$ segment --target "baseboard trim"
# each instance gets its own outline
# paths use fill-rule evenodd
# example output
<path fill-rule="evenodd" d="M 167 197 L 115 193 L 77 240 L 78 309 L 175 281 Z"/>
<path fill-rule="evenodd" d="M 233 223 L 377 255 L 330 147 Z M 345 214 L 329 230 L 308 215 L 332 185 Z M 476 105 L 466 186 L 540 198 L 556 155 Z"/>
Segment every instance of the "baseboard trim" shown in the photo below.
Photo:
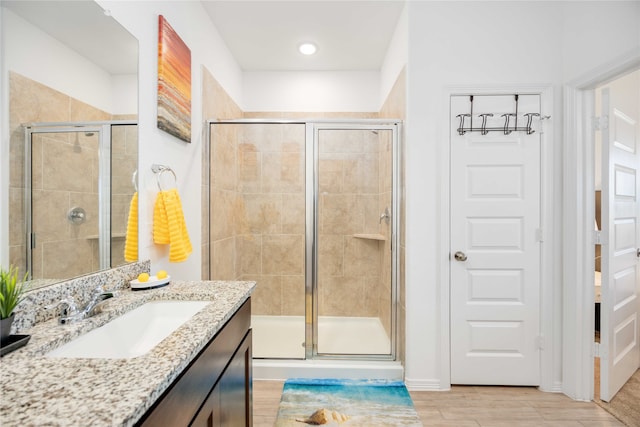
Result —
<path fill-rule="evenodd" d="M 405 384 L 408 390 L 413 391 L 450 391 L 450 386 L 447 385 L 445 389 L 442 387 L 439 380 L 425 380 L 405 378 Z"/>

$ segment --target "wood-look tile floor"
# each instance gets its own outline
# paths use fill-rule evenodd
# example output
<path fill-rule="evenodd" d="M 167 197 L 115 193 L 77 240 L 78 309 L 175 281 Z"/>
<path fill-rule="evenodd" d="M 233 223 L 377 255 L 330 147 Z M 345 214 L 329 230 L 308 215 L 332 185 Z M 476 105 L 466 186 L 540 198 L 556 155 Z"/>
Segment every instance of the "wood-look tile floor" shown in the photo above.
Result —
<path fill-rule="evenodd" d="M 540 392 L 536 388 L 525 387 L 453 386 L 451 391 L 441 392 L 430 391 L 410 392 L 416 409 L 425 426 L 470 427 L 531 427 L 535 426 L 558 427 L 625 427 L 618 420 L 593 402 L 577 402 L 562 394 Z M 253 381 L 253 413 L 254 427 L 274 427 L 283 385 L 282 381 Z"/>

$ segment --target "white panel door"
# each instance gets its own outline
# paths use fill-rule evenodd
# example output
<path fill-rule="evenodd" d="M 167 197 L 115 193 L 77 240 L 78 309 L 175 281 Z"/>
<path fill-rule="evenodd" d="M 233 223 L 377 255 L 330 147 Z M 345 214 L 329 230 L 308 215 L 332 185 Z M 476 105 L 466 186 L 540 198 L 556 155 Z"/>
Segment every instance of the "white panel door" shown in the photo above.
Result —
<path fill-rule="evenodd" d="M 451 228 L 450 233 L 451 363 L 451 384 L 538 385 L 540 381 L 539 333 L 540 315 L 540 133 L 515 132 L 506 135 L 502 132 L 468 132 L 461 136 L 456 130 L 458 124 L 454 122 L 451 132 Z M 514 96 L 474 96 L 474 126 L 482 124 L 477 114 L 494 113 L 488 120 L 487 127 L 502 126 L 504 119 L 501 114 L 514 112 Z M 525 120 L 521 113 L 540 113 L 540 95 L 520 95 L 519 101 L 518 127 Z M 451 96 L 452 121 L 458 113 L 469 113 L 469 96 Z M 456 251 L 460 253 L 464 261 L 455 259 Z"/>
<path fill-rule="evenodd" d="M 639 327 L 640 298 L 640 264 L 639 260 L 640 234 L 639 226 L 640 208 L 638 190 L 640 186 L 640 136 L 638 122 L 640 113 L 639 102 L 640 87 L 636 73 L 616 81 L 602 91 L 602 107 L 603 123 L 609 123 L 602 132 L 602 217 L 603 231 L 602 252 L 601 355 L 601 399 L 608 402 L 640 366 Z"/>

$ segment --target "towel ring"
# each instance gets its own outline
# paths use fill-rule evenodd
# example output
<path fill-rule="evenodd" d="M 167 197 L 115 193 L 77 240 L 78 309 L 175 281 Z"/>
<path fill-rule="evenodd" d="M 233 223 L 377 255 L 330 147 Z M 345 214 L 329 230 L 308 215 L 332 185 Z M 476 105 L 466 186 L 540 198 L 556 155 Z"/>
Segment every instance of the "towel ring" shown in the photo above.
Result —
<path fill-rule="evenodd" d="M 133 172 L 132 177 L 132 184 L 136 192 L 138 192 L 137 177 L 137 169 Z"/>
<path fill-rule="evenodd" d="M 152 170 L 155 174 L 156 172 L 157 184 L 160 191 L 164 191 L 161 185 L 161 177 L 163 173 L 168 171 L 169 172 L 173 175 L 175 184 L 177 188 L 177 177 L 175 173 L 170 167 L 163 165 L 153 164 L 152 166 Z"/>

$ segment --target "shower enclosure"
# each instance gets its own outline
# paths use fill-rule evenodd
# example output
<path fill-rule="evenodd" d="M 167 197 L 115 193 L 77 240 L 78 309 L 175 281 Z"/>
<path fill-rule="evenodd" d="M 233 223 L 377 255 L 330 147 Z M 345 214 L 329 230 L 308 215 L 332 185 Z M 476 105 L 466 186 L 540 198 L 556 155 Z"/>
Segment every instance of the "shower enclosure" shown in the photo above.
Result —
<path fill-rule="evenodd" d="M 126 224 L 131 199 L 135 190 L 135 173 L 137 166 L 137 125 L 135 121 L 119 120 L 104 122 L 39 123 L 24 124 L 25 138 L 24 214 L 26 262 L 25 270 L 31 279 L 47 279 L 58 280 L 77 276 L 123 264 Z"/>
<path fill-rule="evenodd" d="M 208 121 L 209 221 L 209 278 L 216 280 L 255 280 L 258 284 L 252 298 L 253 359 L 293 361 L 394 361 L 396 356 L 397 248 L 399 208 L 399 138 L 401 123 L 395 120 L 364 119 L 345 121 L 246 120 Z"/>

